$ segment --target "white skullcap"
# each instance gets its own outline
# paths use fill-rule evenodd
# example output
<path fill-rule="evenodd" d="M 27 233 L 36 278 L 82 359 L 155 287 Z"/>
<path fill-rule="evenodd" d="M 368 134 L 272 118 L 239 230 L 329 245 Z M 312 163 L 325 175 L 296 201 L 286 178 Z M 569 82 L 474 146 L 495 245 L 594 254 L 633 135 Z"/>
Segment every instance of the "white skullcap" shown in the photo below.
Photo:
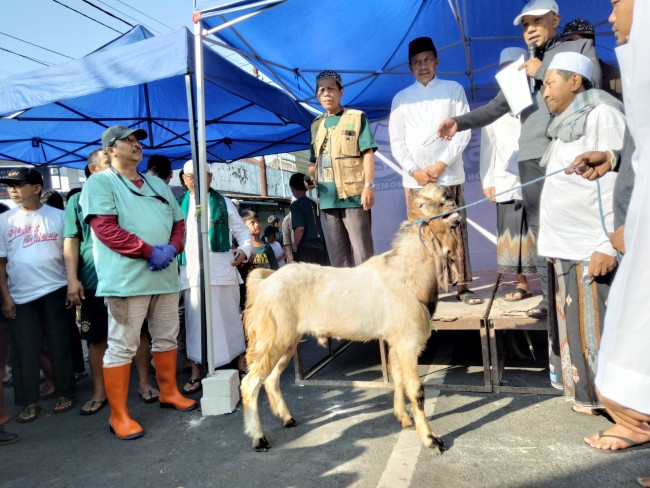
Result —
<path fill-rule="evenodd" d="M 183 166 L 183 173 L 186 174 L 194 174 L 193 160 L 188 160 Z M 206 164 L 207 173 L 212 174 L 211 164 Z"/>
<path fill-rule="evenodd" d="M 547 70 L 563 70 L 579 74 L 586 78 L 587 80 L 591 80 L 591 77 L 593 69 L 593 63 L 589 58 L 581 54 L 573 52 L 563 52 L 555 55 L 552 60 Z"/>
<path fill-rule="evenodd" d="M 531 16 L 537 16 L 544 15 L 550 12 L 555 12 L 553 13 L 559 14 L 559 8 L 555 0 L 530 0 L 524 7 L 521 13 L 516 17 L 514 21 L 514 25 L 519 25 L 521 22 L 523 17 L 528 15 Z"/>
<path fill-rule="evenodd" d="M 517 47 L 509 47 L 502 50 L 500 54 L 499 67 L 505 63 L 513 62 L 522 56 L 525 56 L 527 52 L 525 49 Z"/>

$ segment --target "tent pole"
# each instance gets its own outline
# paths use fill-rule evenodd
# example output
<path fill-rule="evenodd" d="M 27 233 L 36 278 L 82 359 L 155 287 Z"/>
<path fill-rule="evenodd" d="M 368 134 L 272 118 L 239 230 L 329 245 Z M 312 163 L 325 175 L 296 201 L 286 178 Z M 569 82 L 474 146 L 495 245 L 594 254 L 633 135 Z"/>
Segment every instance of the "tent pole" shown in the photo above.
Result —
<path fill-rule="evenodd" d="M 192 86 L 191 74 L 188 72 L 185 77 L 188 119 L 191 149 L 191 156 L 193 161 L 198 161 L 197 154 L 196 126 L 194 100 Z M 208 357 L 206 331 L 208 322 L 206 316 L 205 307 L 200 307 L 200 314 L 201 346 L 201 376 L 204 377 L 208 374 L 208 367 L 205 359 Z M 204 303 L 203 294 L 203 290 L 205 290 L 205 282 L 203 274 L 203 260 L 200 260 L 199 265 L 200 274 L 199 283 L 201 294 L 200 304 Z M 199 255 L 202 256 L 203 243 L 201 238 L 201 234 L 197 232 Z M 195 196 L 197 206 L 200 199 Z M 196 218 L 194 215 L 188 218 Z M 186 307 L 190 304 L 185 304 Z M 197 191 L 195 186 L 195 192 Z"/>
<path fill-rule="evenodd" d="M 200 213 L 199 223 L 201 278 L 202 317 L 205 316 L 205 323 L 201 323 L 204 328 L 205 336 L 207 357 L 203 356 L 203 368 L 207 362 L 208 376 L 214 373 L 214 348 L 213 344 L 211 296 L 208 235 L 208 218 L 206 164 L 207 157 L 206 140 L 204 82 L 205 84 L 203 59 L 202 25 L 200 20 L 194 25 L 195 39 L 195 73 L 197 104 L 197 123 L 198 127 L 197 136 L 198 158 L 193 158 L 194 168 L 196 207 L 204 209 Z"/>

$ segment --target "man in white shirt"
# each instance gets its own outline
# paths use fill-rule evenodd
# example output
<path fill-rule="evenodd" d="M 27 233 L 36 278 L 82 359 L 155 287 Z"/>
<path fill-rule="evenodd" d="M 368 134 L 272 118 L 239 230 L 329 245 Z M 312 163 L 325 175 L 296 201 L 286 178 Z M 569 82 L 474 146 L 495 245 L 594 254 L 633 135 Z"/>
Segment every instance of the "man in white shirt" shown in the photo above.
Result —
<path fill-rule="evenodd" d="M 590 150 L 621 149 L 625 130 L 625 122 L 620 101 L 601 90 L 591 89 L 592 61 L 579 53 L 557 53 L 551 62 L 544 79 L 544 98 L 549 110 L 554 116 L 547 130 L 551 143 L 540 163 L 551 176 L 546 179 L 541 196 L 540 226 L 538 253 L 553 260 L 557 287 L 556 297 L 558 340 L 562 366 L 561 379 L 565 395 L 576 402 L 572 409 L 577 412 L 594 414 L 602 405 L 597 397 L 594 381 L 597 363 L 599 341 L 602 334 L 607 299 L 617 263 L 616 253 L 609 239 L 609 233 L 613 231 L 613 191 L 616 175 L 612 173 L 596 182 L 557 172 L 571 164 L 579 154 Z"/>
<path fill-rule="evenodd" d="M 208 233 L 209 247 L 209 258 L 210 273 L 211 307 L 212 323 L 207 325 L 212 329 L 214 367 L 218 367 L 229 363 L 238 357 L 238 370 L 245 372 L 245 346 L 244 331 L 240 315 L 240 291 L 239 284 L 243 282 L 236 266 L 249 258 L 252 251 L 250 231 L 240 216 L 231 200 L 223 196 L 210 187 L 212 175 L 209 164 L 207 166 L 208 202 L 206 206 L 209 213 L 210 228 Z M 187 357 L 192 361 L 192 371 L 190 379 L 184 387 L 185 393 L 195 393 L 201 389 L 201 308 L 202 304 L 200 284 L 201 262 L 198 243 L 199 235 L 195 197 L 195 185 L 193 161 L 189 160 L 184 164 L 182 177 L 188 189 L 179 202 L 186 219 L 186 230 L 185 251 L 179 256 L 180 268 L 180 287 L 184 292 Z M 240 246 L 236 251 L 232 251 L 232 240 L 233 236 Z"/>
<path fill-rule="evenodd" d="M 463 186 L 465 179 L 462 154 L 471 137 L 470 131 L 459 132 L 449 142 L 437 138 L 437 129 L 441 122 L 450 117 L 467 113 L 469 109 L 464 90 L 461 85 L 453 81 L 439 79 L 436 75 L 439 60 L 433 41 L 428 37 L 420 37 L 409 43 L 409 67 L 416 79 L 415 83 L 396 94 L 392 102 L 389 130 L 392 154 L 404 170 L 403 184 L 406 190 L 408 211 L 412 194 L 428 183 L 435 183 L 448 187 L 458 206 L 464 205 Z M 458 244 L 456 254 L 452 258 L 457 267 L 460 280 L 457 287 L 457 298 L 468 304 L 479 304 L 484 301 L 471 291 L 466 284 L 472 280 L 465 211 L 461 223 L 456 229 Z"/>
<path fill-rule="evenodd" d="M 69 337 L 70 322 L 74 320 L 74 309 L 66 306 L 67 281 L 63 257 L 63 243 L 64 211 L 41 203 L 40 196 L 44 181 L 37 170 L 25 167 L 10 171 L 0 182 L 8 186 L 9 196 L 17 207 L 0 215 L 0 293 L 2 300 L 2 313 L 10 322 L 15 403 L 24 407 L 16 421 L 23 423 L 30 422 L 36 419 L 39 413 L 39 356 L 44 342 L 51 361 L 55 393 L 58 398 L 53 413 L 61 413 L 73 407 L 75 390 L 74 376 Z"/>

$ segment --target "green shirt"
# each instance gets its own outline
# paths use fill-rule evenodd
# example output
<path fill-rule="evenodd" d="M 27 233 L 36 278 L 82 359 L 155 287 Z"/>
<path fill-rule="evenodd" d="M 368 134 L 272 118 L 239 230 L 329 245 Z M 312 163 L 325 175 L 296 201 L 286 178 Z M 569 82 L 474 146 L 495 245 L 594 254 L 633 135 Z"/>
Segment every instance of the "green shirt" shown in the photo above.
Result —
<path fill-rule="evenodd" d="M 278 270 L 279 268 L 275 255 L 269 244 L 264 244 L 261 246 L 253 248 L 249 261 L 253 266 L 253 268 L 263 268 L 275 270 Z"/>
<path fill-rule="evenodd" d="M 85 221 L 92 215 L 116 215 L 118 223 L 123 229 L 136 235 L 145 242 L 151 245 L 163 245 L 169 242 L 174 221 L 184 221 L 183 214 L 168 185 L 161 178 L 141 175 L 145 182 L 141 189 L 115 170 L 111 168 L 94 175 L 84 185 L 79 202 L 82 208 L 82 214 Z M 93 233 L 93 253 L 98 279 L 97 296 L 128 297 L 132 296 L 165 294 L 179 292 L 178 270 L 176 260 L 165 270 L 149 271 L 148 260 L 143 258 L 130 258 L 114 251 L 103 244 Z M 160 198 L 165 199 L 167 203 L 162 202 Z"/>
<path fill-rule="evenodd" d="M 319 172 L 318 187 L 319 205 L 321 209 L 348 208 L 357 208 L 362 207 L 360 195 L 353 196 L 345 199 L 339 199 L 335 182 L 323 181 Z M 361 129 L 358 141 L 359 150 L 362 153 L 368 149 L 377 149 L 378 145 L 375 139 L 367 120 L 367 116 L 364 113 L 361 118 Z M 340 120 L 343 112 L 342 111 L 334 115 L 326 116 L 324 126 L 326 130 L 336 126 Z M 313 145 L 310 145 L 310 161 L 314 162 L 315 160 Z M 329 144 L 329 135 L 324 144 Z M 330 153 L 327 148 L 324 153 Z"/>
<path fill-rule="evenodd" d="M 75 238 L 79 239 L 79 256 L 78 271 L 77 275 L 79 280 L 85 289 L 93 290 L 97 289 L 98 281 L 93 256 L 92 232 L 90 227 L 83 219 L 82 211 L 79 204 L 79 200 L 81 193 L 80 192 L 71 196 L 67 202 L 65 211 L 64 230 L 64 238 Z"/>

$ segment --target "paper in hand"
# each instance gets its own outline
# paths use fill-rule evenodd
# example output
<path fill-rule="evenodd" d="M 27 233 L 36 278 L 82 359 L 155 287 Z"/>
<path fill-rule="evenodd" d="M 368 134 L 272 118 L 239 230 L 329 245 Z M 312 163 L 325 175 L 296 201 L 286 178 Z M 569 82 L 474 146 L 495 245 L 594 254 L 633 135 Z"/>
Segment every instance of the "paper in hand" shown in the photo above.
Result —
<path fill-rule="evenodd" d="M 532 100 L 527 76 L 525 70 L 519 70 L 519 68 L 524 62 L 524 56 L 522 55 L 508 66 L 497 73 L 496 76 L 497 81 L 507 100 L 512 113 L 517 116 L 526 108 L 532 104 Z"/>

